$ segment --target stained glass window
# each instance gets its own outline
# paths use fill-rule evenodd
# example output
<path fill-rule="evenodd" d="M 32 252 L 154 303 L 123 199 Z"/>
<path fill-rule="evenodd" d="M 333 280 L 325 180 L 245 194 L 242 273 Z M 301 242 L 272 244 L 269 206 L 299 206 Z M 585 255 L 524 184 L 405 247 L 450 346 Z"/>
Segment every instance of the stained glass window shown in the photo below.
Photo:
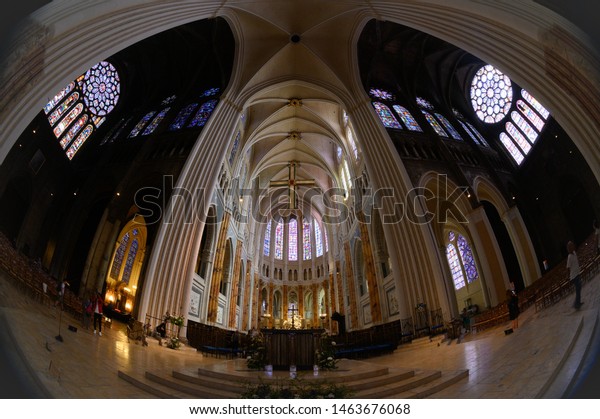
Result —
<path fill-rule="evenodd" d="M 444 130 L 434 117 L 431 114 L 424 110 L 421 110 L 426 119 L 431 126 L 434 130 L 439 136 L 448 137 L 447 133 Z"/>
<path fill-rule="evenodd" d="M 489 147 L 489 145 L 485 139 L 475 127 L 467 121 L 465 121 L 466 124 L 477 137 L 482 145 Z"/>
<path fill-rule="evenodd" d="M 425 99 L 421 97 L 416 97 L 416 102 L 420 107 L 431 110 L 434 110 L 434 106 L 428 101 Z"/>
<path fill-rule="evenodd" d="M 152 111 L 148 113 L 138 122 L 138 123 L 130 133 L 127 138 L 132 138 L 137 136 L 151 119 L 152 119 L 156 112 L 157 111 Z"/>
<path fill-rule="evenodd" d="M 66 134 L 62 138 L 60 142 L 61 147 L 65 150 L 71 142 L 75 136 L 83 127 L 86 124 L 88 117 L 87 115 L 84 115 L 78 119 L 76 123 L 74 123 Z"/>
<path fill-rule="evenodd" d="M 79 92 L 74 92 L 66 98 L 60 105 L 56 107 L 54 111 L 48 116 L 48 120 L 51 126 L 54 126 L 59 119 L 63 116 L 63 114 L 75 104 L 79 98 Z"/>
<path fill-rule="evenodd" d="M 283 232 L 284 226 L 282 221 L 278 221 L 275 231 L 275 250 L 274 248 L 275 254 L 275 258 L 280 260 L 283 259 Z"/>
<path fill-rule="evenodd" d="M 370 88 L 369 93 L 372 97 L 377 98 L 383 100 L 393 100 L 394 96 L 389 92 L 384 90 L 375 88 Z"/>
<path fill-rule="evenodd" d="M 502 143 L 507 150 L 519 166 L 524 160 L 524 156 L 522 153 L 508 136 L 506 133 L 502 132 L 499 137 Z"/>
<path fill-rule="evenodd" d="M 528 123 L 520 113 L 513 111 L 511 114 L 511 118 L 525 135 L 532 144 L 536 141 L 538 135 L 534 128 Z"/>
<path fill-rule="evenodd" d="M 190 116 L 196 109 L 198 107 L 198 103 L 193 103 L 186 106 L 182 109 L 180 111 L 172 124 L 170 126 L 168 130 L 173 131 L 181 129 L 185 124 Z"/>
<path fill-rule="evenodd" d="M 517 107 L 522 114 L 526 116 L 529 121 L 534 125 L 538 132 L 542 131 L 545 124 L 544 120 L 533 111 L 524 101 L 519 99 L 516 103 Z"/>
<path fill-rule="evenodd" d="M 131 244 L 126 261 L 124 268 L 123 273 L 121 280 L 128 285 L 131 274 L 138 248 L 138 240 L 134 239 Z"/>
<path fill-rule="evenodd" d="M 67 157 L 71 160 L 80 148 L 93 132 L 93 126 L 89 123 L 84 129 L 77 137 L 73 142 L 69 148 L 66 153 Z"/>
<path fill-rule="evenodd" d="M 512 84 L 509 78 L 491 65 L 487 65 L 478 70 L 472 81 L 470 94 L 473 108 L 480 119 L 487 123 L 495 123 L 501 121 L 509 112 L 512 102 Z"/>
<path fill-rule="evenodd" d="M 458 121 L 463 128 L 465 132 L 469 135 L 476 144 L 481 145 L 478 138 L 474 135 L 468 127 L 462 121 L 458 120 Z"/>
<path fill-rule="evenodd" d="M 236 156 L 239 145 L 241 133 L 242 132 L 238 131 L 234 140 L 234 141 L 230 154 L 228 161 L 230 166 L 232 165 L 235 157 Z"/>
<path fill-rule="evenodd" d="M 410 112 L 402 106 L 398 105 L 393 105 L 393 108 L 408 129 L 414 131 L 422 132 L 421 128 Z"/>
<path fill-rule="evenodd" d="M 83 80 L 82 89 L 84 93 L 84 100 L 86 105 L 92 114 L 102 116 L 107 115 L 113 110 L 119 99 L 120 91 L 120 85 L 119 76 L 114 66 L 110 63 L 106 61 L 102 61 L 91 68 L 87 71 Z"/>
<path fill-rule="evenodd" d="M 479 277 L 473 253 L 471 248 L 464 236 L 449 231 L 448 238 L 448 242 L 446 246 L 446 253 L 448 262 L 453 279 L 456 290 L 463 288 L 467 283 L 471 283 Z"/>
<path fill-rule="evenodd" d="M 213 111 L 217 103 L 217 99 L 212 99 L 202 104 L 194 117 L 187 126 L 190 127 L 201 127 L 205 125 Z"/>
<path fill-rule="evenodd" d="M 463 267 L 466 274 L 468 284 L 471 283 L 477 279 L 478 279 L 478 273 L 473 255 L 471 248 L 464 237 L 462 235 L 458 234 L 457 242 L 460 255 L 462 262 Z"/>
<path fill-rule="evenodd" d="M 527 137 L 527 138 L 532 145 L 537 138 L 537 132 L 527 121 L 520 113 L 516 111 L 512 111 L 510 115 L 511 118 L 515 123 Z"/>
<path fill-rule="evenodd" d="M 142 133 L 142 135 L 149 135 L 153 133 L 160 123 L 164 118 L 170 109 L 170 107 L 166 107 L 168 108 L 165 108 L 156 115 L 150 124 L 146 127 Z"/>
<path fill-rule="evenodd" d="M 210 88 L 204 91 L 200 96 L 201 97 L 206 97 L 213 96 L 218 94 L 220 90 L 220 88 L 216 87 L 214 88 Z"/>
<path fill-rule="evenodd" d="M 536 100 L 533 96 L 526 91 L 527 90 L 522 89 L 521 92 L 522 97 L 533 106 L 536 111 L 545 119 L 549 119 L 548 118 L 550 114 L 548 110 L 540 104 L 540 102 Z"/>
<path fill-rule="evenodd" d="M 458 132 L 444 116 L 438 113 L 434 113 L 435 117 L 439 120 L 447 131 L 451 134 L 452 138 L 456 139 L 457 140 L 463 140 L 459 133 Z"/>
<path fill-rule="evenodd" d="M 288 225 L 288 260 L 293 261 L 298 261 L 298 238 L 297 219 L 292 218 Z"/>
<path fill-rule="evenodd" d="M 522 151 L 525 156 L 530 152 L 531 148 L 530 144 L 514 125 L 510 121 L 505 124 L 506 130 Z"/>
<path fill-rule="evenodd" d="M 453 243 L 448 243 L 446 249 L 446 254 L 452 277 L 455 289 L 458 290 L 462 288 L 466 285 L 464 275 L 460 265 L 458 254 L 455 247 Z"/>
<path fill-rule="evenodd" d="M 311 226 L 308 220 L 304 219 L 303 222 L 303 252 L 304 260 L 306 260 L 311 259 L 312 255 L 311 240 Z"/>
<path fill-rule="evenodd" d="M 130 235 L 128 231 L 123 237 L 115 254 L 111 270 L 110 276 L 114 279 L 118 279 L 125 252 L 129 243 Z"/>
<path fill-rule="evenodd" d="M 63 89 L 55 95 L 53 99 L 52 99 L 45 105 L 44 110 L 45 114 L 47 115 L 66 95 L 72 91 L 75 86 L 75 82 L 71 82 Z"/>
<path fill-rule="evenodd" d="M 83 110 L 83 104 L 79 103 L 70 111 L 66 115 L 54 129 L 53 131 L 56 138 L 59 138 L 72 122 L 80 115 Z"/>
<path fill-rule="evenodd" d="M 271 222 L 270 220 L 267 224 L 265 232 L 264 241 L 264 245 L 263 250 L 264 256 L 269 256 L 270 254 L 270 248 L 271 228 Z"/>
<path fill-rule="evenodd" d="M 121 134 L 129 124 L 132 120 L 133 116 L 129 116 L 127 120 L 123 122 L 123 124 L 115 130 L 114 134 L 111 136 L 110 141 L 111 143 L 115 141 L 116 139 L 120 137 Z"/>
<path fill-rule="evenodd" d="M 100 127 L 101 126 L 104 121 L 105 123 L 106 117 L 94 116 L 93 116 L 92 119 L 96 128 Z"/>
<path fill-rule="evenodd" d="M 325 230 L 323 235 L 324 237 L 325 248 L 325 252 L 329 252 L 329 248 L 328 241 L 327 231 Z"/>
<path fill-rule="evenodd" d="M 120 85 L 118 73 L 112 64 L 102 61 L 88 70 L 85 74 L 81 75 L 58 93 L 43 108 L 55 136 L 59 141 L 61 148 L 66 151 L 67 156 L 70 160 L 94 131 L 94 127 L 98 128 L 106 119 L 106 115 L 112 111 L 119 99 Z M 94 123 L 84 129 L 84 125 Z"/>
<path fill-rule="evenodd" d="M 398 121 L 387 106 L 379 102 L 373 102 L 373 105 L 378 115 L 384 126 L 384 127 L 388 128 L 401 129 L 402 127 Z"/>
<path fill-rule="evenodd" d="M 316 253 L 316 257 L 319 257 L 323 255 L 323 246 L 321 230 L 316 220 L 314 220 L 315 237 Z"/>

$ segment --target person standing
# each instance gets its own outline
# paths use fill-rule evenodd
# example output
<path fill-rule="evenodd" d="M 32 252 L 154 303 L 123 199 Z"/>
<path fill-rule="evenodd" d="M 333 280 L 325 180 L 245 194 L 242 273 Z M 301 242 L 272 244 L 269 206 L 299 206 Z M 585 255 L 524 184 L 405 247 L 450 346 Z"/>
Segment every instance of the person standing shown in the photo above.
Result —
<path fill-rule="evenodd" d="M 86 297 L 82 305 L 82 315 L 83 320 L 82 321 L 82 325 L 85 329 L 89 329 L 92 313 L 93 311 L 92 306 L 92 302 L 86 292 Z"/>
<path fill-rule="evenodd" d="M 97 332 L 97 325 L 98 329 L 99 336 L 102 336 L 102 332 L 101 330 L 102 326 L 103 306 L 103 301 L 99 292 L 93 296 L 92 301 L 92 310 L 94 318 L 93 322 L 94 330 L 94 334 L 98 333 Z"/>
<path fill-rule="evenodd" d="M 573 306 L 575 309 L 579 309 L 583 303 L 581 300 L 581 282 L 580 273 L 581 273 L 577 255 L 575 249 L 575 245 L 571 240 L 567 244 L 568 257 L 567 260 L 567 268 L 569 272 L 569 280 L 574 284 L 576 293 L 575 301 Z"/>
<path fill-rule="evenodd" d="M 509 312 L 509 319 L 512 320 L 512 330 L 518 328 L 518 317 L 520 313 L 517 294 L 512 289 L 507 289 L 506 292 L 507 300 L 507 304 Z"/>
<path fill-rule="evenodd" d="M 56 306 L 60 304 L 61 310 L 64 310 L 64 298 L 66 290 L 66 288 L 68 284 L 65 278 L 57 285 L 57 299 L 55 302 L 55 306 Z"/>

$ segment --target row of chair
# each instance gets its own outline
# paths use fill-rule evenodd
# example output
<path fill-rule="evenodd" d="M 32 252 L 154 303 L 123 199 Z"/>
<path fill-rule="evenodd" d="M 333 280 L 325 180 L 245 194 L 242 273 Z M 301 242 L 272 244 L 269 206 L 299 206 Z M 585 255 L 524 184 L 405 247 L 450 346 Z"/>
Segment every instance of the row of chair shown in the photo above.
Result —
<path fill-rule="evenodd" d="M 0 267 L 9 274 L 17 288 L 23 293 L 29 296 L 37 302 L 49 304 L 57 300 L 58 296 L 56 289 L 59 281 L 43 271 L 40 263 L 32 260 L 20 253 L 6 236 L 0 232 Z M 82 318 L 82 301 L 71 290 L 67 288 L 63 300 L 63 308 L 76 318 Z"/>

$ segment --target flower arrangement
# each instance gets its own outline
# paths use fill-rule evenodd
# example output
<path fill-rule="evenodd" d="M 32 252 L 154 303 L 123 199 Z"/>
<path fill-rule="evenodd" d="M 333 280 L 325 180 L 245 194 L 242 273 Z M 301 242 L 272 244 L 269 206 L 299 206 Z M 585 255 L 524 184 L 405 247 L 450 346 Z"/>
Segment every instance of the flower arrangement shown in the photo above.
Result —
<path fill-rule="evenodd" d="M 318 383 L 306 381 L 299 379 L 282 380 L 275 383 L 267 383 L 249 384 L 246 390 L 241 396 L 241 398 L 252 399 L 339 399 L 348 398 L 352 395 L 348 388 L 342 385 L 323 382 Z"/>
<path fill-rule="evenodd" d="M 166 346 L 171 349 L 177 349 L 179 348 L 181 344 L 178 338 L 174 336 L 167 339 Z"/>
<path fill-rule="evenodd" d="M 337 368 L 337 363 L 338 361 L 335 357 L 336 343 L 327 333 L 323 333 L 321 337 L 320 350 L 316 350 L 316 362 L 320 370 L 332 370 Z"/>
<path fill-rule="evenodd" d="M 184 317 L 182 316 L 171 316 L 169 319 L 169 321 L 173 324 L 177 326 L 182 326 L 184 322 Z"/>
<path fill-rule="evenodd" d="M 246 359 L 248 368 L 258 370 L 263 370 L 267 362 L 266 355 L 266 348 L 262 334 L 258 333 L 249 337 L 247 353 L 248 354 Z"/>

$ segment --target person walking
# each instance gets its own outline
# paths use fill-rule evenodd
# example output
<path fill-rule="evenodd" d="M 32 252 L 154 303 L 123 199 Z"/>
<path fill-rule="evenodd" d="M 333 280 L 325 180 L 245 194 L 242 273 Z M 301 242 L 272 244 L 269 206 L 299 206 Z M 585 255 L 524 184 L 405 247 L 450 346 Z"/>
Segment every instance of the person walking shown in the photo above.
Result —
<path fill-rule="evenodd" d="M 94 318 L 93 322 L 94 332 L 92 333 L 96 334 L 98 329 L 99 336 L 102 336 L 102 329 L 103 305 L 103 301 L 99 292 L 92 297 L 92 310 Z"/>
<path fill-rule="evenodd" d="M 581 278 L 580 276 L 581 272 L 577 255 L 575 249 L 575 245 L 571 240 L 567 244 L 568 257 L 567 260 L 567 268 L 569 272 L 569 279 L 575 287 L 576 296 L 575 301 L 573 306 L 575 309 L 579 309 L 583 303 L 581 300 Z"/>

